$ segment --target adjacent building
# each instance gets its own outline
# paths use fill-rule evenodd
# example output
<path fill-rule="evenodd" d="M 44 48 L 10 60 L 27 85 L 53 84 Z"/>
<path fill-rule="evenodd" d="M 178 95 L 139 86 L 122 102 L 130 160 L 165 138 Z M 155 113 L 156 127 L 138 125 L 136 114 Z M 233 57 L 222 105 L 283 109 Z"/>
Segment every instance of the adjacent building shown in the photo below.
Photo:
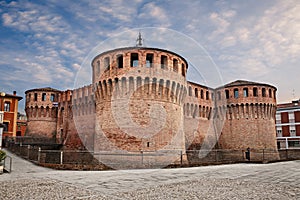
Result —
<path fill-rule="evenodd" d="M 278 149 L 283 149 L 300 148 L 300 99 L 296 100 L 289 103 L 278 104 L 277 106 L 276 117 L 276 123 L 277 143 Z"/>
<path fill-rule="evenodd" d="M 6 94 L 2 92 L 0 98 L 0 115 L 1 115 L 0 119 L 0 123 L 2 123 L 3 128 L 2 139 L 3 141 L 5 137 L 13 137 L 17 136 L 17 126 L 18 108 L 18 104 L 22 97 L 16 95 L 16 93 L 14 90 L 13 94 Z"/>

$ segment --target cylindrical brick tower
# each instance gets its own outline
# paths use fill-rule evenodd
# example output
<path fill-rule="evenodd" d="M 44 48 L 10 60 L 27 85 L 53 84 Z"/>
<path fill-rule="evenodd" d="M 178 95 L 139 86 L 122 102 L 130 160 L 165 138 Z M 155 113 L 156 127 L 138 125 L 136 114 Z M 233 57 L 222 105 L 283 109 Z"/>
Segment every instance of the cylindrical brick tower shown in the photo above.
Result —
<path fill-rule="evenodd" d="M 249 148 L 253 151 L 267 150 L 276 151 L 277 148 L 276 143 L 275 120 L 276 104 L 276 87 L 266 84 L 265 84 L 239 80 L 228 84 L 221 88 L 216 90 L 218 98 L 223 98 L 227 100 L 226 117 L 225 123 L 221 133 L 219 143 L 222 149 L 241 150 L 245 150 Z M 276 153 L 270 157 L 276 158 Z"/>
<path fill-rule="evenodd" d="M 174 150 L 185 151 L 185 144 L 183 128 L 183 100 L 187 92 L 186 87 L 186 75 L 188 64 L 184 58 L 173 52 L 161 49 L 142 47 L 129 47 L 112 50 L 105 52 L 95 57 L 92 62 L 93 74 L 93 82 L 95 94 L 96 106 L 96 130 L 95 149 L 100 150 L 114 149 L 124 151 L 147 151 Z"/>
<path fill-rule="evenodd" d="M 26 135 L 31 136 L 43 138 L 56 139 L 57 116 L 57 107 L 58 95 L 61 91 L 47 87 L 47 88 L 32 89 L 25 92 L 26 96 L 26 104 L 25 109 L 27 117 L 27 128 Z"/>

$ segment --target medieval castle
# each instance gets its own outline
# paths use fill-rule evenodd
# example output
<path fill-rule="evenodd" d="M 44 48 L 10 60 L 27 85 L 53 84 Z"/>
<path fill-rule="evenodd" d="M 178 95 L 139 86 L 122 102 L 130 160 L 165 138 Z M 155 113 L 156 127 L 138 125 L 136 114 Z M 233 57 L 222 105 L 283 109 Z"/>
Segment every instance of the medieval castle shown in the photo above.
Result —
<path fill-rule="evenodd" d="M 28 119 L 27 135 L 39 137 L 55 138 L 56 143 L 62 144 L 63 149 L 89 150 L 94 152 L 109 151 L 131 152 L 142 151 L 154 152 L 158 151 L 179 150 L 184 152 L 192 149 L 196 150 L 217 148 L 241 150 L 249 148 L 254 149 L 269 149 L 276 150 L 275 116 L 276 108 L 276 87 L 267 84 L 238 80 L 215 89 L 210 87 L 193 83 L 186 80 L 188 63 L 182 56 L 167 50 L 140 46 L 115 49 L 102 53 L 95 57 L 91 63 L 92 71 L 92 84 L 73 90 L 60 91 L 50 88 L 39 88 L 26 91 L 26 112 Z"/>

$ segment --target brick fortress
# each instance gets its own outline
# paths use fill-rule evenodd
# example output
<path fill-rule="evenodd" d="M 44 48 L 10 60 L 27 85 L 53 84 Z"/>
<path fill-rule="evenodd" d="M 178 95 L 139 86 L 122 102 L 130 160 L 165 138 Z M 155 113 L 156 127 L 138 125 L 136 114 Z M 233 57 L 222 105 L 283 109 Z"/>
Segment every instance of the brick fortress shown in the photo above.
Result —
<path fill-rule="evenodd" d="M 276 151 L 275 113 L 276 109 L 276 87 L 267 84 L 238 80 L 215 89 L 187 81 L 186 78 L 188 63 L 182 56 L 168 50 L 138 46 L 111 50 L 100 54 L 94 58 L 91 64 L 92 68 L 92 84 L 73 90 L 60 91 L 50 88 L 39 88 L 26 91 L 26 112 L 28 121 L 27 136 L 54 138 L 57 143 L 62 144 L 62 148 L 68 150 L 88 150 L 94 152 L 114 151 L 125 152 L 147 151 L 151 152 L 164 151 L 180 151 L 208 149 L 212 148 L 238 150 L 255 149 L 270 149 Z"/>

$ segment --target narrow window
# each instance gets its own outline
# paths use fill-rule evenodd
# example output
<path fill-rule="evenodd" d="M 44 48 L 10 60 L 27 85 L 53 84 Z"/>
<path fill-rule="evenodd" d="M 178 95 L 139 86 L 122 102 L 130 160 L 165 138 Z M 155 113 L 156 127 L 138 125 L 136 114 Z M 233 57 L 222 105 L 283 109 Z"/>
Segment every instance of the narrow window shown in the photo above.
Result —
<path fill-rule="evenodd" d="M 10 112 L 10 102 L 5 102 L 4 105 L 4 111 L 9 112 Z"/>
<path fill-rule="evenodd" d="M 3 131 L 7 132 L 9 127 L 9 122 L 3 122 L 4 128 L 3 126 Z"/>
<path fill-rule="evenodd" d="M 209 100 L 209 91 L 206 91 L 206 100 Z"/>
<path fill-rule="evenodd" d="M 204 99 L 204 93 L 202 89 L 200 92 L 201 99 Z"/>
<path fill-rule="evenodd" d="M 218 94 L 218 100 L 221 100 L 221 92 L 219 90 L 217 94 Z"/>
<path fill-rule="evenodd" d="M 97 61 L 97 65 L 96 74 L 98 75 L 100 72 L 100 61 Z"/>
<path fill-rule="evenodd" d="M 167 67 L 167 56 L 163 55 L 161 55 L 161 67 L 162 69 L 166 69 Z"/>
<path fill-rule="evenodd" d="M 266 89 L 264 88 L 262 88 L 262 97 L 266 97 Z"/>
<path fill-rule="evenodd" d="M 104 59 L 105 65 L 105 70 L 110 70 L 110 59 L 111 58 L 107 57 Z"/>
<path fill-rule="evenodd" d="M 214 100 L 214 93 L 212 91 L 211 95 L 211 99 Z"/>
<path fill-rule="evenodd" d="M 234 88 L 234 98 L 238 98 L 239 96 L 239 92 L 237 87 L 235 90 Z"/>
<path fill-rule="evenodd" d="M 150 142 L 147 142 L 147 147 L 150 147 Z"/>
<path fill-rule="evenodd" d="M 51 102 L 55 101 L 55 94 L 51 94 L 50 99 L 50 101 L 53 101 Z"/>
<path fill-rule="evenodd" d="M 248 88 L 243 88 L 243 95 L 244 97 L 248 97 Z"/>
<path fill-rule="evenodd" d="M 46 101 L 46 93 L 42 93 L 42 101 Z"/>
<path fill-rule="evenodd" d="M 258 91 L 256 87 L 254 87 L 253 90 L 253 96 L 257 97 L 258 95 Z"/>
<path fill-rule="evenodd" d="M 156 87 L 157 89 L 157 80 L 158 79 L 154 78 L 152 80 L 152 93 L 155 94 L 156 94 L 156 89 L 157 91 Z"/>
<path fill-rule="evenodd" d="M 189 96 L 192 96 L 192 89 L 193 88 L 189 87 Z"/>
<path fill-rule="evenodd" d="M 226 99 L 229 99 L 229 90 L 225 90 L 225 93 Z"/>
<path fill-rule="evenodd" d="M 173 70 L 174 72 L 178 72 L 178 60 L 177 59 L 173 59 Z"/>
<path fill-rule="evenodd" d="M 123 55 L 118 55 L 117 58 L 117 62 L 118 68 L 123 68 Z"/>
<path fill-rule="evenodd" d="M 146 57 L 146 67 L 152 67 L 153 61 L 153 54 L 147 54 Z"/>
<path fill-rule="evenodd" d="M 198 88 L 195 88 L 195 97 L 198 97 Z"/>
<path fill-rule="evenodd" d="M 269 89 L 269 97 L 272 98 L 272 91 L 273 90 Z"/>
<path fill-rule="evenodd" d="M 137 67 L 138 65 L 138 61 L 139 57 L 138 59 L 138 54 L 136 53 L 131 53 L 131 67 Z"/>
<path fill-rule="evenodd" d="M 34 93 L 34 101 L 37 101 L 37 95 L 38 97 L 37 93 Z"/>
<path fill-rule="evenodd" d="M 185 76 L 186 72 L 185 66 L 186 65 L 182 64 L 182 76 L 186 77 Z"/>

